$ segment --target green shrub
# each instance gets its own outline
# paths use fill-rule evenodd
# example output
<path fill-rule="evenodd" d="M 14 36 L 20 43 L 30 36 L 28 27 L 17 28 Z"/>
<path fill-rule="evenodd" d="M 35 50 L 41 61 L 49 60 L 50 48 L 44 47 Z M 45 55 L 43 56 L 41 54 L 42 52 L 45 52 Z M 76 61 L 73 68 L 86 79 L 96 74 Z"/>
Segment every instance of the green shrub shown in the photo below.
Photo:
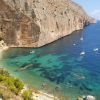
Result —
<path fill-rule="evenodd" d="M 19 79 L 15 79 L 14 81 L 14 85 L 17 89 L 19 93 L 23 88 L 24 85 Z"/>
<path fill-rule="evenodd" d="M 0 90 L 0 98 L 3 98 L 3 94 Z"/>
<path fill-rule="evenodd" d="M 29 89 L 27 90 L 25 90 L 22 95 L 23 99 L 26 100 L 31 100 L 32 91 Z"/>
<path fill-rule="evenodd" d="M 2 69 L 0 69 L 0 84 L 4 85 L 5 86 L 16 94 L 19 94 L 20 92 L 23 88 L 24 84 L 21 82 L 23 81 L 21 81 L 17 78 L 15 78 L 9 75 L 9 74 L 6 70 Z"/>
<path fill-rule="evenodd" d="M 18 88 L 16 88 L 13 86 L 9 86 L 9 88 L 13 93 L 17 95 L 19 93 L 17 89 Z"/>
<path fill-rule="evenodd" d="M 9 72 L 5 70 L 2 68 L 0 68 L 0 75 L 9 76 Z"/>

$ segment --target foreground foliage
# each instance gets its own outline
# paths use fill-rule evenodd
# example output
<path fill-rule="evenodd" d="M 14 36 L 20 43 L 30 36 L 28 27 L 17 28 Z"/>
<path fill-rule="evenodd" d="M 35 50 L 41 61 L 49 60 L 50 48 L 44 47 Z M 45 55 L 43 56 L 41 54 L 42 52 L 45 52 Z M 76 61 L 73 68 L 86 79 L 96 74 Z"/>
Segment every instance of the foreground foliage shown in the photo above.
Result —
<path fill-rule="evenodd" d="M 0 84 L 4 85 L 5 86 L 9 89 L 16 94 L 19 94 L 20 92 L 23 88 L 24 84 L 21 82 L 23 81 L 21 81 L 17 78 L 15 78 L 11 76 L 10 75 L 6 70 L 2 69 L 0 69 Z"/>
<path fill-rule="evenodd" d="M 32 91 L 29 89 L 27 90 L 25 90 L 22 95 L 22 96 L 24 99 L 25 100 L 31 100 Z"/>
<path fill-rule="evenodd" d="M 25 90 L 21 95 L 21 91 L 23 90 L 24 85 L 22 81 L 21 81 L 17 78 L 15 78 L 9 74 L 9 72 L 1 68 L 0 69 L 0 98 L 2 98 L 4 100 L 8 100 L 8 97 L 9 99 L 12 95 L 10 94 L 13 94 L 17 96 L 19 96 L 23 99 L 21 100 L 25 99 L 23 100 L 30 100 L 31 99 L 32 91 L 29 89 Z M 15 98 L 14 100 L 16 100 Z"/>

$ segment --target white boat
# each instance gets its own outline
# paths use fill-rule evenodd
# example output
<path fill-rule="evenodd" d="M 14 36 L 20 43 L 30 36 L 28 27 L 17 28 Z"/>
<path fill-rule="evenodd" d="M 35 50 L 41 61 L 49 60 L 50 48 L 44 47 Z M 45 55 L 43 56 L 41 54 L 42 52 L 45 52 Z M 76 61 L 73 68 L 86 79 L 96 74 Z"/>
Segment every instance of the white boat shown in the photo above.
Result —
<path fill-rule="evenodd" d="M 98 48 L 94 48 L 93 51 L 98 51 L 100 49 Z"/>
<path fill-rule="evenodd" d="M 84 51 L 79 54 L 81 55 L 85 55 L 85 52 Z"/>
<path fill-rule="evenodd" d="M 30 51 L 31 54 L 35 53 L 35 51 Z"/>
<path fill-rule="evenodd" d="M 75 46 L 77 44 L 72 44 Z"/>
<path fill-rule="evenodd" d="M 83 37 L 81 37 L 80 40 L 83 41 Z"/>

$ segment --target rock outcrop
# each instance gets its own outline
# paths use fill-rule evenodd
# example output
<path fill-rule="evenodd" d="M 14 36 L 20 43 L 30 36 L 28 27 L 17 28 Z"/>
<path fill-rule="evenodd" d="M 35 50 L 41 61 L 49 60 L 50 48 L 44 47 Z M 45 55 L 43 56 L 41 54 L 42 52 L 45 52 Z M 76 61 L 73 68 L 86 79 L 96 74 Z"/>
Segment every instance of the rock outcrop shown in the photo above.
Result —
<path fill-rule="evenodd" d="M 82 29 L 84 26 L 89 24 L 92 20 L 92 18 L 88 16 L 82 8 L 71 0 L 0 0 L 0 38 L 2 38 L 8 46 L 13 47 L 39 47 L 52 42 L 62 37 L 72 33 L 73 31 Z"/>
<path fill-rule="evenodd" d="M 86 98 L 86 100 L 96 100 L 94 96 L 88 95 Z"/>
<path fill-rule="evenodd" d="M 1 40 L 0 43 L 0 53 L 3 51 L 8 49 L 8 45 L 7 47 L 6 42 L 5 44 L 3 40 Z"/>

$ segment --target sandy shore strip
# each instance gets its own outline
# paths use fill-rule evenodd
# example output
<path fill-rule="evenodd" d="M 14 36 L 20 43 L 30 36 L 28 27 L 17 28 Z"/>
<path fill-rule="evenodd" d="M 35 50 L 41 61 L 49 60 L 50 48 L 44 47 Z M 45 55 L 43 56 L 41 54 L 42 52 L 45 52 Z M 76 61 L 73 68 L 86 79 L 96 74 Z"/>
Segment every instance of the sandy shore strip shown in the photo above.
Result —
<path fill-rule="evenodd" d="M 55 97 L 55 96 L 44 92 L 36 89 L 32 89 L 32 97 L 30 97 L 34 100 L 61 100 L 57 97 Z M 28 87 L 26 84 L 21 92 L 22 93 L 29 88 Z"/>
<path fill-rule="evenodd" d="M 33 94 L 33 97 L 31 97 L 35 100 L 60 100 L 58 98 L 52 95 L 45 93 L 41 91 L 37 91 L 39 92 L 35 92 L 31 93 Z"/>

